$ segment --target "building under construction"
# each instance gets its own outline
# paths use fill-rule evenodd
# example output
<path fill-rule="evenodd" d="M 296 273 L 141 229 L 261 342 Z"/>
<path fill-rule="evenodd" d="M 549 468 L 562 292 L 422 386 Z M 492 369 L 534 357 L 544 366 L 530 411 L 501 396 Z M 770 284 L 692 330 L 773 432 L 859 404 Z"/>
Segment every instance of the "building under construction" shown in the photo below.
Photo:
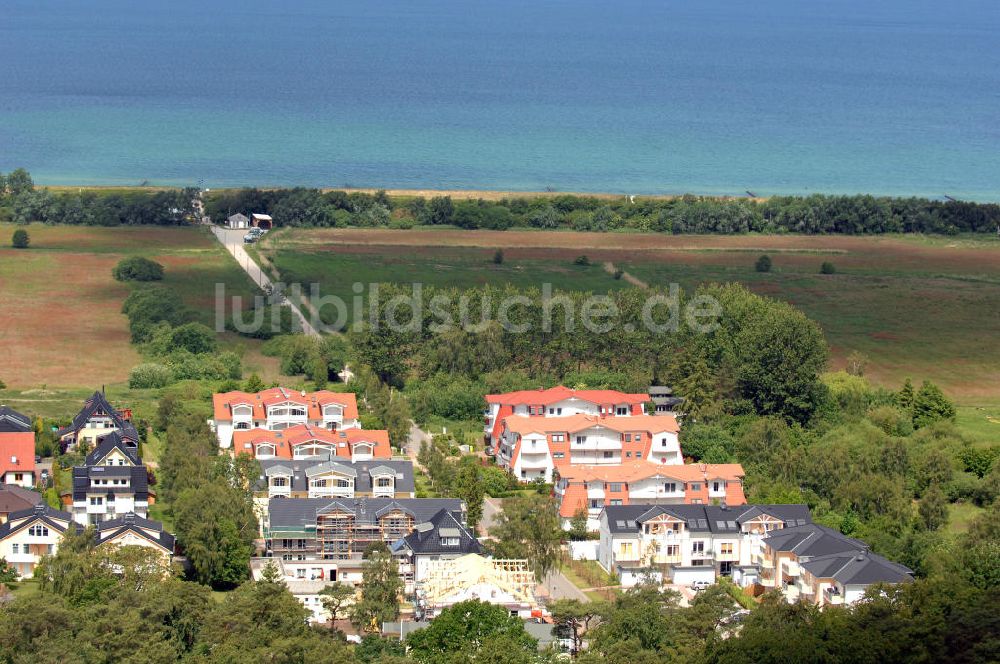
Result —
<path fill-rule="evenodd" d="M 428 561 L 423 579 L 416 586 L 417 608 L 427 618 L 434 617 L 447 608 L 462 601 L 476 600 L 504 607 L 513 614 L 523 618 L 542 617 L 540 603 L 535 594 L 536 580 L 525 559 L 490 559 L 477 554 L 471 554 L 450 560 Z"/>

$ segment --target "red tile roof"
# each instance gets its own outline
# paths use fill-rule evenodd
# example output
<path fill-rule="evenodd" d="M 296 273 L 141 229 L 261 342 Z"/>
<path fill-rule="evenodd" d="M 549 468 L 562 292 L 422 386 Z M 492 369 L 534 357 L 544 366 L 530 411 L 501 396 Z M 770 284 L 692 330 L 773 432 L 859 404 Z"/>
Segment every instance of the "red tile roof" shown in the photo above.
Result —
<path fill-rule="evenodd" d="M 338 393 L 325 390 L 309 393 L 279 387 L 267 389 L 255 394 L 238 391 L 213 394 L 214 417 L 216 421 L 232 421 L 232 407 L 241 404 L 250 405 L 253 409 L 253 419 L 262 420 L 266 418 L 266 406 L 287 402 L 298 404 L 307 407 L 307 415 L 309 420 L 322 420 L 322 406 L 334 403 L 344 407 L 343 417 L 347 419 L 358 419 L 357 399 L 353 393 Z"/>
<path fill-rule="evenodd" d="M 679 433 L 679 426 L 673 415 L 655 415 L 609 416 L 603 417 L 592 415 L 577 414 L 563 417 L 533 417 L 522 415 L 512 415 L 505 418 L 504 423 L 508 429 L 521 435 L 533 433 L 557 433 L 561 432 L 572 433 L 597 426 L 601 426 L 620 433 L 645 432 L 653 434 L 665 432 Z"/>
<path fill-rule="evenodd" d="M 11 432 L 0 433 L 0 476 L 10 472 L 35 472 L 35 435 L 33 431 L 27 432 Z"/>
<path fill-rule="evenodd" d="M 485 399 L 489 403 L 495 403 L 503 405 L 546 405 L 573 398 L 597 404 L 611 405 L 620 404 L 641 404 L 651 400 L 648 394 L 625 393 L 613 390 L 578 390 L 561 386 L 551 388 L 531 390 L 524 390 L 500 394 L 486 395 Z"/>
<path fill-rule="evenodd" d="M 392 455 L 388 432 L 383 430 L 346 429 L 334 431 L 308 425 L 299 425 L 279 431 L 272 431 L 261 429 L 239 430 L 233 433 L 233 449 L 236 454 L 256 452 L 256 445 L 263 443 L 269 443 L 275 445 L 275 458 L 292 459 L 294 447 L 316 441 L 332 445 L 338 457 L 351 457 L 354 443 L 369 442 L 374 445 L 372 454 L 374 458 L 390 459 Z"/>

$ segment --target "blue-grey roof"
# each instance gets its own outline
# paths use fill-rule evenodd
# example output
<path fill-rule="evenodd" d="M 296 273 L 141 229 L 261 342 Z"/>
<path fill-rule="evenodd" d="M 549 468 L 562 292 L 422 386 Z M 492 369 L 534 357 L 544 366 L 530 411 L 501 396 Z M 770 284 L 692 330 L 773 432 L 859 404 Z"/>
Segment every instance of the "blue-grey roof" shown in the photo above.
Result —
<path fill-rule="evenodd" d="M 84 406 L 73 419 L 70 425 L 64 427 L 57 432 L 59 438 L 70 432 L 78 432 L 95 413 L 102 413 L 112 421 L 123 437 L 138 441 L 138 433 L 133 424 L 125 419 L 107 400 L 102 391 L 96 391 L 85 402 Z"/>
<path fill-rule="evenodd" d="M 134 493 L 135 500 L 142 501 L 148 500 L 148 479 L 147 468 L 143 465 L 137 466 L 79 466 L 73 468 L 73 497 L 74 501 L 86 499 L 88 493 L 104 493 L 108 494 L 129 493 Z M 129 478 L 129 486 L 91 486 L 94 478 Z"/>
<path fill-rule="evenodd" d="M 98 442 L 94 449 L 86 456 L 85 465 L 90 466 L 99 464 L 106 456 L 116 449 L 120 451 L 135 465 L 140 465 L 142 462 L 138 454 L 138 449 L 137 440 L 125 438 L 117 431 L 98 437 Z"/>
<path fill-rule="evenodd" d="M 398 551 L 406 549 L 415 554 L 459 554 L 482 553 L 482 548 L 474 535 L 455 514 L 447 510 L 441 510 L 425 522 L 416 523 L 413 531 L 393 545 L 393 550 Z M 442 538 L 455 538 L 459 538 L 459 544 L 455 546 L 446 546 L 442 544 Z"/>
<path fill-rule="evenodd" d="M 96 526 L 96 536 L 98 542 L 113 538 L 127 531 L 132 532 L 173 552 L 175 545 L 175 537 L 170 533 L 163 530 L 163 526 L 161 522 L 143 518 L 133 513 L 128 513 L 118 518 L 99 522 Z"/>
<path fill-rule="evenodd" d="M 799 564 L 811 574 L 819 578 L 832 578 L 843 585 L 868 585 L 876 583 L 897 583 L 911 581 L 913 577 L 913 571 L 906 567 L 866 550 L 860 550 L 815 557 Z"/>
<path fill-rule="evenodd" d="M 727 507 L 711 505 L 693 505 L 689 504 L 669 505 L 632 504 L 623 506 L 608 506 L 603 509 L 611 534 L 637 532 L 640 524 L 663 514 L 668 514 L 686 522 L 687 529 L 692 532 L 703 532 L 715 534 L 739 533 L 743 523 L 763 514 L 767 514 L 784 522 L 786 528 L 811 523 L 811 517 L 807 505 L 746 505 Z"/>
<path fill-rule="evenodd" d="M 274 459 L 260 461 L 263 474 L 258 480 L 254 490 L 267 491 L 266 477 L 279 473 L 284 469 L 292 478 L 291 491 L 308 491 L 308 473 L 319 467 L 328 467 L 330 463 L 339 466 L 348 476 L 355 472 L 355 493 L 360 494 L 372 493 L 372 476 L 387 471 L 391 472 L 395 478 L 395 492 L 406 494 L 415 493 L 415 486 L 412 462 L 399 460 L 379 460 L 351 462 L 341 458 L 317 458 L 302 460 Z"/>
<path fill-rule="evenodd" d="M 463 515 L 463 502 L 458 499 L 401 499 L 379 498 L 343 498 L 339 499 L 321 498 L 271 498 L 268 503 L 270 527 L 274 528 L 285 527 L 300 528 L 306 526 L 315 526 L 318 513 L 337 510 L 343 510 L 354 514 L 357 522 L 375 522 L 380 516 L 393 509 L 401 509 L 413 516 L 415 523 L 427 522 L 442 509 Z"/>
<path fill-rule="evenodd" d="M 0 525 L 0 540 L 15 532 L 34 523 L 41 522 L 58 532 L 64 532 L 67 528 L 60 522 L 69 522 L 69 526 L 79 531 L 84 528 L 74 522 L 71 514 L 53 508 L 45 503 L 39 503 L 31 508 L 12 513 L 8 516 L 8 521 Z M 12 526 L 12 523 L 22 520 L 22 522 Z"/>
<path fill-rule="evenodd" d="M 816 524 L 810 524 L 802 526 L 782 529 L 774 532 L 764 539 L 763 543 L 774 551 L 795 553 L 800 559 L 804 557 L 814 557 L 863 550 L 868 548 L 864 542 L 848 537 L 833 529 Z"/>
<path fill-rule="evenodd" d="M 30 418 L 4 405 L 0 407 L 0 433 L 18 433 L 29 432 L 33 429 Z"/>

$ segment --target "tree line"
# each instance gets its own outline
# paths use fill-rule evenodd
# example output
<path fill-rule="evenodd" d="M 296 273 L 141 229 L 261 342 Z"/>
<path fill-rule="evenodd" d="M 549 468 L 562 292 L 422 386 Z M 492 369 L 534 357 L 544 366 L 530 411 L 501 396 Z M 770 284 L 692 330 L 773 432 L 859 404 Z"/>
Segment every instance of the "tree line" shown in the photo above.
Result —
<path fill-rule="evenodd" d="M 205 212 L 218 224 L 234 213 L 270 213 L 280 226 L 331 227 L 386 227 L 409 228 L 415 225 L 447 225 L 461 228 L 503 230 L 511 228 L 566 229 L 600 232 L 629 230 L 664 233 L 736 234 L 749 232 L 827 234 L 931 233 L 942 234 L 995 232 L 1000 224 L 1000 204 L 962 201 L 846 195 L 777 196 L 765 200 L 720 198 L 689 195 L 672 198 L 640 197 L 605 197 L 567 194 L 542 197 L 512 197 L 499 200 L 455 199 L 449 197 L 389 196 L 383 190 L 373 194 L 305 188 L 216 190 L 205 195 Z M 147 224 L 176 226 L 195 216 L 196 189 L 58 192 L 35 187 L 28 171 L 18 169 L 0 178 L 0 216 L 19 223 L 38 222 L 109 226 Z"/>
<path fill-rule="evenodd" d="M 454 199 L 450 197 L 388 196 L 384 191 L 365 193 L 298 188 L 267 190 L 250 189 L 214 191 L 206 197 L 206 211 L 217 224 L 235 212 L 264 212 L 273 216 L 281 226 L 340 227 L 348 226 L 409 228 L 415 225 L 448 225 L 468 229 L 506 230 L 510 228 L 565 229 L 601 232 L 628 230 L 664 233 L 738 234 L 751 232 L 766 233 L 845 234 L 994 232 L 1000 224 L 1000 204 L 959 201 L 848 195 L 779 196 L 764 200 L 687 196 L 671 198 L 560 195 L 549 197 L 514 197 L 498 200 Z"/>

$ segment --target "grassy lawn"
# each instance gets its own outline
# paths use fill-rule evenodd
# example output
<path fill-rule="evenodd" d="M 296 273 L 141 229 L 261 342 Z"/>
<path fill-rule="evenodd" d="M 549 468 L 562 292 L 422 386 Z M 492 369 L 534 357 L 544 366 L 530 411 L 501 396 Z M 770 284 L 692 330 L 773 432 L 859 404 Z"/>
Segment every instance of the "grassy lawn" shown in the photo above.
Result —
<path fill-rule="evenodd" d="M 585 589 L 599 586 L 586 580 L 582 575 L 586 571 L 590 573 L 591 578 L 604 578 L 600 585 L 607 585 L 607 573 L 594 561 L 565 561 L 560 564 L 560 570 L 567 579 L 586 594 L 593 602 L 605 601 L 613 598 L 618 591 L 617 589 L 595 590 L 587 590 Z"/>
<path fill-rule="evenodd" d="M 981 513 L 984 509 L 970 503 L 959 502 L 949 505 L 949 518 L 947 526 L 948 533 L 958 534 L 966 532 L 971 521 Z"/>
<path fill-rule="evenodd" d="M 41 591 L 38 581 L 34 579 L 26 579 L 16 583 L 15 586 L 10 590 L 15 598 L 22 597 L 28 597 L 39 594 Z"/>

